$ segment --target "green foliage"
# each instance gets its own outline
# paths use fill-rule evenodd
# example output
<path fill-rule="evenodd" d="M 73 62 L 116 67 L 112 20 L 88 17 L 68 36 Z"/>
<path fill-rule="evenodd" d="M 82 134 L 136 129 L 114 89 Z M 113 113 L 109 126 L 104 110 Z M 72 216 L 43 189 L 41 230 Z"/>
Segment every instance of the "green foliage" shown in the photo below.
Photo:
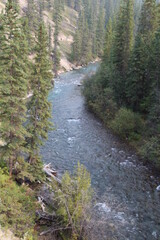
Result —
<path fill-rule="evenodd" d="M 32 190 L 24 186 L 19 186 L 8 177 L 10 176 L 5 175 L 2 169 L 0 169 L 0 190 L 1 188 L 0 195 L 0 224 L 2 227 L 6 227 L 12 230 L 17 236 L 22 237 L 27 232 L 34 228 L 35 220 L 36 200 L 33 194 Z"/>
<path fill-rule="evenodd" d="M 17 156 L 21 155 L 27 150 L 24 148 L 25 138 L 27 134 L 23 124 L 24 124 L 26 111 L 25 101 L 21 101 L 27 95 L 27 85 L 28 75 L 27 60 L 26 40 L 24 34 L 22 30 L 22 25 L 18 17 L 17 9 L 13 3 L 12 0 L 8 0 L 5 10 L 4 14 L 2 14 L 2 28 L 0 28 L 0 97 L 0 102 L 1 124 L 0 134 L 2 138 L 6 144 L 2 149 L 2 158 L 6 161 L 11 175 L 12 175 L 12 171 L 17 159 Z"/>
<path fill-rule="evenodd" d="M 113 98 L 113 91 L 109 88 L 105 88 L 103 91 L 102 85 L 101 87 L 99 79 L 95 74 L 94 78 L 92 77 L 89 79 L 85 80 L 84 85 L 83 93 L 85 97 L 89 108 L 101 119 L 107 124 L 113 119 L 117 110 L 117 106 Z M 97 80 L 99 82 L 99 86 L 97 82 Z"/>
<path fill-rule="evenodd" d="M 160 66 L 159 62 L 160 56 L 160 4 L 153 0 L 144 0 L 141 9 L 138 0 L 133 5 L 133 0 L 122 0 L 121 2 L 119 11 L 116 18 L 110 19 L 107 25 L 106 38 L 105 37 L 104 53 L 101 65 L 96 75 L 84 83 L 84 88 L 83 92 L 85 96 L 88 105 L 90 109 L 118 134 L 123 138 L 127 138 L 129 141 L 133 141 L 137 148 L 144 143 L 143 151 L 143 155 L 151 159 L 155 158 L 159 159 L 158 154 L 156 158 L 156 155 L 159 150 L 159 144 L 153 139 L 149 139 L 152 134 L 158 140 L 160 129 Z M 147 128 L 145 128 L 142 119 L 145 119 Z M 134 20 L 138 25 L 134 30 Z M 150 149 L 151 146 L 151 149 L 148 154 L 147 148 Z M 142 140 L 143 136 L 147 143 Z M 156 164 L 156 159 L 152 161 Z M 137 20 L 139 16 L 139 22 Z"/>
<path fill-rule="evenodd" d="M 90 175 L 86 170 L 83 165 L 82 165 L 78 163 L 78 166 L 73 176 L 71 176 L 67 171 L 62 178 L 62 182 L 61 186 L 58 186 L 54 185 L 53 188 L 55 191 L 55 199 L 57 203 L 57 212 L 56 210 L 57 215 L 61 218 L 63 222 L 64 228 L 71 228 L 71 232 L 69 229 L 69 236 L 68 240 L 70 239 L 74 240 L 81 239 L 86 239 L 84 235 L 84 231 L 85 227 L 86 226 L 89 219 L 89 214 L 88 210 L 90 206 L 91 202 L 92 196 L 91 182 Z"/>
<path fill-rule="evenodd" d="M 51 85 L 52 78 L 53 78 L 50 58 L 48 50 L 48 40 L 46 30 L 42 22 L 39 27 L 37 45 L 36 50 L 35 63 L 32 83 L 31 88 L 32 86 L 33 95 L 29 104 L 30 117 L 29 117 L 27 125 L 27 130 L 30 135 L 27 141 L 29 143 L 27 144 L 29 155 L 29 163 L 35 166 L 33 168 L 35 171 L 37 168 L 37 172 L 42 173 L 42 166 L 39 155 L 39 147 L 43 144 L 43 140 L 48 138 L 48 131 L 52 129 L 51 127 L 52 125 L 49 120 L 51 117 L 51 105 L 48 101 L 48 96 Z"/>
<path fill-rule="evenodd" d="M 94 58 L 98 57 L 102 57 L 103 53 L 104 42 L 105 32 L 105 19 L 106 9 L 104 8 L 104 4 L 96 1 L 87 0 L 81 2 L 81 7 L 79 11 L 79 15 L 77 27 L 76 31 L 74 35 L 74 41 L 72 45 L 72 52 L 71 56 L 73 61 L 78 65 L 79 64 L 86 64 Z"/>
<path fill-rule="evenodd" d="M 131 140 L 135 140 L 139 139 L 140 135 L 142 132 L 143 128 L 144 128 L 142 119 L 141 119 L 140 115 L 137 114 L 128 109 L 124 108 L 120 108 L 118 112 L 116 114 L 115 118 L 111 123 L 111 127 L 115 133 L 116 133 L 122 137 L 124 138 L 128 138 Z"/>
<path fill-rule="evenodd" d="M 54 37 L 54 41 L 53 58 L 54 67 L 53 69 L 56 77 L 57 77 L 59 68 L 60 66 L 60 58 L 59 43 L 58 38 L 61 27 L 62 15 L 63 8 L 62 1 L 55 0 L 54 5 L 54 11 L 53 18 L 55 25 Z"/>
<path fill-rule="evenodd" d="M 144 143 L 145 144 L 141 147 L 140 152 L 143 157 L 148 160 L 148 159 L 155 165 L 160 169 L 160 136 L 158 135 L 159 136 L 154 136 L 152 137 Z"/>
<path fill-rule="evenodd" d="M 122 105 L 124 103 L 125 99 L 125 89 L 124 87 L 126 79 L 126 76 L 129 60 L 133 45 L 133 29 L 134 25 L 133 16 L 134 18 L 133 9 L 133 0 L 123 0 L 121 4 L 115 30 L 115 37 L 113 47 L 113 59 L 114 69 L 112 77 L 112 87 L 114 91 L 114 95 L 118 105 Z"/>

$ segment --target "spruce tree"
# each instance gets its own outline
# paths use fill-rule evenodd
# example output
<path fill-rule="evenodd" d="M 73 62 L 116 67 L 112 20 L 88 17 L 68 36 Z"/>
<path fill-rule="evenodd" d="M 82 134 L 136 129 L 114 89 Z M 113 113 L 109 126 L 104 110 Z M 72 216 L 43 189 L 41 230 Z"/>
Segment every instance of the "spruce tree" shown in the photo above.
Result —
<path fill-rule="evenodd" d="M 133 17 L 134 17 L 133 12 L 133 0 L 123 0 L 120 8 L 118 20 L 117 18 L 117 24 L 115 33 L 115 37 L 113 53 L 113 61 L 115 69 L 115 72 L 113 78 L 113 88 L 115 96 L 116 101 L 120 106 L 125 100 L 125 81 L 128 68 L 128 65 L 131 52 L 133 44 L 133 28 L 134 24 Z"/>
<path fill-rule="evenodd" d="M 49 52 L 51 55 L 52 49 L 52 30 L 50 22 L 48 25 L 48 44 Z"/>
<path fill-rule="evenodd" d="M 102 57 L 103 53 L 104 45 L 105 29 L 105 13 L 103 9 L 100 9 L 100 12 L 98 18 L 96 33 L 96 40 L 97 48 L 96 46 L 97 50 L 97 56 Z"/>
<path fill-rule="evenodd" d="M 135 44 L 130 63 L 128 80 L 126 83 L 127 101 L 129 105 L 133 110 L 138 111 L 145 113 L 148 111 L 149 103 L 149 98 L 152 84 L 151 79 L 149 68 L 150 63 L 149 60 L 149 56 L 151 52 L 152 47 L 151 47 L 155 32 L 156 26 L 156 21 L 155 0 L 145 0 L 142 7 L 137 36 L 136 35 Z"/>
<path fill-rule="evenodd" d="M 112 71 L 114 71 L 113 63 L 112 58 L 113 45 L 114 39 L 114 31 L 112 22 L 111 18 L 110 18 L 107 25 L 106 34 L 104 44 L 104 51 L 102 59 L 102 62 L 100 68 L 100 76 L 101 76 L 99 81 L 101 84 L 102 88 L 111 87 L 112 85 L 112 80 L 113 76 Z"/>
<path fill-rule="evenodd" d="M 79 30 L 77 30 L 74 37 L 74 41 L 72 45 L 72 57 L 73 61 L 79 62 L 79 61 L 81 57 L 82 42 L 82 38 L 80 33 Z"/>
<path fill-rule="evenodd" d="M 3 18 L 2 25 L 0 29 L 0 101 L 1 123 L 1 127 L 0 134 L 6 145 L 2 149 L 2 156 L 8 165 L 10 176 L 12 176 L 13 170 L 17 161 L 20 165 L 23 161 L 23 154 L 26 150 L 24 147 L 25 137 L 27 133 L 24 127 L 26 108 L 24 99 L 27 93 L 27 77 L 28 79 L 26 64 L 26 51 L 27 53 L 25 39 L 22 29 L 22 26 L 18 17 L 18 13 L 16 8 L 12 0 L 8 0 Z"/>
<path fill-rule="evenodd" d="M 157 7 L 157 30 L 155 34 L 155 37 L 152 43 L 152 51 L 150 51 L 149 62 L 149 67 L 151 83 L 150 86 L 151 86 L 150 95 L 149 115 L 150 120 L 152 121 L 152 126 L 154 122 L 155 128 L 155 134 L 160 133 L 160 129 L 158 129 L 158 127 L 160 123 L 160 3 Z"/>
<path fill-rule="evenodd" d="M 87 64 L 90 60 L 91 62 L 92 56 L 92 46 L 91 37 L 87 21 L 85 22 L 84 33 L 82 41 L 82 46 L 81 59 L 81 63 L 83 64 Z"/>
<path fill-rule="evenodd" d="M 35 65 L 33 74 L 32 85 L 33 96 L 32 97 L 29 106 L 29 110 L 30 116 L 28 120 L 27 130 L 31 136 L 28 140 L 29 162 L 31 165 L 31 170 L 35 178 L 39 178 L 41 174 L 42 163 L 41 163 L 39 151 L 40 146 L 43 144 L 43 140 L 47 139 L 48 132 L 51 128 L 51 124 L 49 119 L 51 118 L 51 105 L 48 100 L 48 96 L 51 85 L 51 81 L 53 77 L 52 72 L 52 67 L 48 49 L 48 39 L 46 30 L 42 22 L 39 27 L 38 33 L 38 37 L 35 51 L 36 55 L 35 60 Z"/>
<path fill-rule="evenodd" d="M 39 21 L 41 17 L 39 15 L 37 6 L 35 2 L 35 0 L 27 0 L 27 9 L 26 16 L 28 19 L 28 23 L 30 34 L 28 35 L 29 39 L 29 44 L 32 51 L 33 51 L 35 42 L 34 43 L 34 38 L 36 34 L 37 30 L 37 28 Z"/>
<path fill-rule="evenodd" d="M 62 14 L 63 6 L 61 1 L 55 0 L 54 5 L 54 13 L 53 18 L 55 25 L 54 37 L 54 41 L 53 58 L 54 68 L 53 68 L 55 76 L 59 75 L 58 74 L 58 71 L 60 67 L 60 55 L 59 46 L 59 42 L 58 38 L 60 30 L 60 26 L 62 18 Z"/>
<path fill-rule="evenodd" d="M 112 22 L 111 18 L 110 18 L 107 25 L 106 34 L 104 43 L 104 47 L 103 62 L 105 62 L 106 64 L 110 61 L 111 53 L 113 45 L 113 31 Z"/>

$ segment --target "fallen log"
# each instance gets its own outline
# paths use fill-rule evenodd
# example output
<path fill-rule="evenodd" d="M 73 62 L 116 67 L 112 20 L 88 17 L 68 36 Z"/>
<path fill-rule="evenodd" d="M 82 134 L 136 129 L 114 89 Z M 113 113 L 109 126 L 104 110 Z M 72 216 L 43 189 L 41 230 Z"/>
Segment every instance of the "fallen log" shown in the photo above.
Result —
<path fill-rule="evenodd" d="M 40 221 L 40 219 L 41 219 L 53 222 L 56 218 L 57 217 L 55 212 L 52 212 L 52 214 L 45 212 L 41 211 L 37 211 L 36 213 Z"/>
<path fill-rule="evenodd" d="M 49 228 L 49 229 L 45 231 L 40 233 L 40 236 L 47 235 L 49 233 L 53 233 L 59 231 L 73 229 L 70 227 L 61 227 L 57 228 L 51 227 L 53 228 Z"/>
<path fill-rule="evenodd" d="M 45 212 L 45 205 L 43 201 L 43 197 L 39 196 L 41 197 L 38 197 L 38 202 L 40 205 L 43 212 Z"/>
<path fill-rule="evenodd" d="M 51 167 L 51 163 L 50 163 L 46 165 L 44 165 L 43 170 L 47 176 L 48 176 L 53 179 L 58 183 L 61 184 L 61 180 L 57 177 L 57 171 Z"/>

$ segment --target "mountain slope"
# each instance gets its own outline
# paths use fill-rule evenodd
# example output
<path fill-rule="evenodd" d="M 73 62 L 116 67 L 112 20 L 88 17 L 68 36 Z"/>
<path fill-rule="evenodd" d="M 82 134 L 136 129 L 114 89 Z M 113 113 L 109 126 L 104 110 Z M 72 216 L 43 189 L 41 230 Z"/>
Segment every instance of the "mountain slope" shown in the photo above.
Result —
<path fill-rule="evenodd" d="M 72 70 L 74 66 L 69 60 L 69 55 L 71 52 L 71 46 L 73 42 L 73 37 L 76 29 L 78 16 L 78 12 L 71 8 L 65 5 L 62 17 L 61 28 L 60 33 L 58 38 L 59 40 L 59 45 L 61 57 L 61 59 L 60 63 L 61 67 L 59 72 Z M 52 48 L 53 46 L 53 38 L 55 27 L 54 28 L 55 25 L 53 19 L 52 13 L 46 10 L 44 11 L 43 12 L 43 18 L 47 28 L 48 28 L 50 24 L 51 28 L 51 38 Z M 25 0 L 19 0 L 20 12 L 21 16 L 23 16 L 26 11 L 27 7 L 27 1 Z M 5 2 L 7 1 L 0 0 L 0 13 L 5 7 Z"/>

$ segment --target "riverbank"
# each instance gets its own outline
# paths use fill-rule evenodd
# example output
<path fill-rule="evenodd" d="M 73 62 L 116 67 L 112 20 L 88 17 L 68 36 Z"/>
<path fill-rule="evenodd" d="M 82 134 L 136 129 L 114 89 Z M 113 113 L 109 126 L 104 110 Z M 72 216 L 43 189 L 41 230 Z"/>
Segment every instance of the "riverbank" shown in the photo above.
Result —
<path fill-rule="evenodd" d="M 95 192 L 97 205 L 94 209 L 97 215 L 97 230 L 95 235 L 95 239 L 106 240 L 110 233 L 110 239 L 124 240 L 128 238 L 133 240 L 152 239 L 158 239 L 160 236 L 159 223 L 160 207 L 159 194 L 156 189 L 160 181 L 153 172 L 145 167 L 139 160 L 134 151 L 131 149 L 108 130 L 105 129 L 103 124 L 86 109 L 84 98 L 81 94 L 81 89 L 79 86 L 85 76 L 96 71 L 99 65 L 93 65 L 63 74 L 55 82 L 55 87 L 50 92 L 49 99 L 52 104 L 52 123 L 54 121 L 55 131 L 49 133 L 49 139 L 41 150 L 44 163 L 51 163 L 54 168 L 62 175 L 66 170 L 73 173 L 78 161 L 84 164 L 90 173 L 92 181 L 92 186 Z M 112 228 L 113 232 L 108 233 L 108 222 Z M 41 238 L 38 240 L 43 240 L 47 237 Z"/>
<path fill-rule="evenodd" d="M 113 133 L 120 137 L 120 139 L 131 146 L 137 154 L 143 163 L 148 164 L 158 172 L 160 169 L 160 137 L 158 124 L 153 124 L 146 115 L 144 115 L 134 112 L 128 108 L 124 107 L 119 107 L 116 103 L 113 94 L 112 90 L 110 88 L 102 89 L 101 84 L 97 84 L 101 77 L 99 72 L 97 75 L 89 78 L 84 81 L 83 91 L 89 111 L 95 114 L 104 124 L 105 128 L 112 130 Z"/>
<path fill-rule="evenodd" d="M 61 66 L 62 66 L 60 70 L 58 71 L 58 75 L 73 71 L 74 70 L 78 70 L 85 67 L 90 64 L 94 64 L 101 61 L 101 59 L 97 57 L 96 59 L 90 62 L 86 65 L 78 65 L 70 62 L 69 63 L 67 59 L 65 60 L 66 59 L 61 59 Z"/>
<path fill-rule="evenodd" d="M 128 238 L 133 240 L 152 239 L 152 234 L 155 230 L 160 237 L 159 226 L 159 194 L 156 189 L 160 182 L 159 178 L 139 160 L 134 150 L 130 148 L 110 131 L 104 128 L 103 124 L 89 112 L 87 108 L 79 86 L 84 78 L 97 70 L 99 64 L 92 64 L 87 67 L 74 71 L 63 74 L 55 81 L 55 89 L 50 91 L 49 99 L 52 104 L 53 117 L 52 121 L 55 126 L 55 131 L 49 133 L 49 138 L 45 145 L 41 151 L 43 157 L 43 161 L 47 163 L 51 162 L 53 166 L 62 174 L 66 171 L 73 172 L 78 161 L 85 165 L 91 175 L 92 185 L 97 195 L 97 205 L 96 211 L 100 223 L 98 223 L 99 231 L 94 235 L 98 239 L 105 240 L 108 235 L 108 222 L 118 230 L 111 235 L 113 239 L 123 240 Z"/>

